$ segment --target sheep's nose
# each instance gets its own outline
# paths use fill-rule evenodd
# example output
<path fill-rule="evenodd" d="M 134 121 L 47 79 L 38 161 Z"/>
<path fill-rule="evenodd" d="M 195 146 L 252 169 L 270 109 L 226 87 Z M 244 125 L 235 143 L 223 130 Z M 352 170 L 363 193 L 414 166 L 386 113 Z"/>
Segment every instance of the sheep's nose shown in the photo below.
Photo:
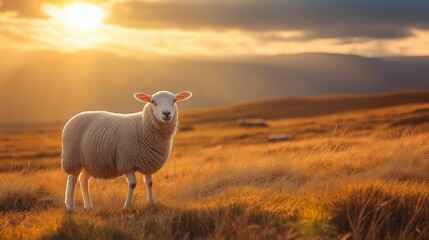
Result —
<path fill-rule="evenodd" d="M 169 112 L 161 112 L 168 118 L 171 113 L 172 112 L 167 111 Z"/>

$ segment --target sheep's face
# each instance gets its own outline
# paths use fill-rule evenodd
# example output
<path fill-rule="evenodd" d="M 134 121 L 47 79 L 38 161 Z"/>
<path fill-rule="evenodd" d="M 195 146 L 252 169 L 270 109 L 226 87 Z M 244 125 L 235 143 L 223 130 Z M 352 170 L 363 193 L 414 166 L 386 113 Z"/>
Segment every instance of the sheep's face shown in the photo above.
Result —
<path fill-rule="evenodd" d="M 155 117 L 159 122 L 164 123 L 169 123 L 176 117 L 177 111 L 176 102 L 185 100 L 191 97 L 192 93 L 186 91 L 176 94 L 171 93 L 166 91 L 161 91 L 151 95 L 141 93 L 137 93 L 133 95 L 137 100 L 151 104 L 151 108 Z"/>

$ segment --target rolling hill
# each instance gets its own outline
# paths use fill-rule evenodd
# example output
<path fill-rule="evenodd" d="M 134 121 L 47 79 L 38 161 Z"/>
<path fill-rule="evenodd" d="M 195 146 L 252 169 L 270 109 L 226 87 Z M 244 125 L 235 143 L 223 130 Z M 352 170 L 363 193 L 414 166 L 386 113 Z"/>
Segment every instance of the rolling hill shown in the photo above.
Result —
<path fill-rule="evenodd" d="M 345 131 L 353 135 L 376 136 L 390 136 L 400 135 L 406 132 L 429 132 L 429 91 L 410 91 L 389 94 L 385 94 L 288 98 L 258 101 L 243 104 L 203 109 L 191 109 L 180 112 L 179 133 L 174 143 L 182 151 L 197 151 L 210 147 L 228 145 L 264 144 L 268 134 L 285 133 L 296 139 L 308 139 L 322 137 L 329 137 L 336 131 L 340 132 Z M 0 125 L 0 160 L 17 160 L 16 163 L 27 164 L 28 159 L 54 159 L 57 165 L 61 149 L 60 145 L 61 131 L 65 121 L 48 124 L 26 124 Z M 236 121 L 240 117 L 261 118 L 267 119 L 269 127 L 263 128 L 245 128 L 237 126 Z"/>
<path fill-rule="evenodd" d="M 226 122 L 235 122 L 239 118 L 245 117 L 248 118 L 282 119 L 317 117 L 328 115 L 359 110 L 379 109 L 411 104 L 429 103 L 429 91 L 407 91 L 387 94 L 357 95 L 330 96 L 314 97 L 302 97 L 284 98 L 258 101 L 230 106 L 225 107 L 202 109 L 198 109 L 186 111 L 181 115 L 181 121 L 185 124 L 207 123 Z"/>

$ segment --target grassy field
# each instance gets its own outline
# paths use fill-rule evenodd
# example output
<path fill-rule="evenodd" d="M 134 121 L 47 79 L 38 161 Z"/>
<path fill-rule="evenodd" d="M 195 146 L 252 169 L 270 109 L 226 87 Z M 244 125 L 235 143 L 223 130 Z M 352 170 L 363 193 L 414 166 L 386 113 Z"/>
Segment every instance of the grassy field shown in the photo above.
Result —
<path fill-rule="evenodd" d="M 76 190 L 77 213 L 66 213 L 63 201 L 66 177 L 59 166 L 61 127 L 63 123 L 32 126 L 1 126 L 0 139 L 0 239 L 238 239 L 429 239 L 429 103 L 424 99 L 429 93 L 409 93 L 396 95 L 316 98 L 277 100 L 216 109 L 196 110 L 183 113 L 171 158 L 161 170 L 154 175 L 154 192 L 158 205 L 149 207 L 145 203 L 146 194 L 142 178 L 138 178 L 134 207 L 128 210 L 122 210 L 127 190 L 125 178 L 91 181 L 91 192 L 95 210 L 85 213 L 79 186 Z M 268 118 L 268 128 L 243 128 L 235 124 L 236 118 L 245 116 Z M 286 133 L 293 138 L 288 141 L 272 143 L 266 141 L 268 134 Z"/>

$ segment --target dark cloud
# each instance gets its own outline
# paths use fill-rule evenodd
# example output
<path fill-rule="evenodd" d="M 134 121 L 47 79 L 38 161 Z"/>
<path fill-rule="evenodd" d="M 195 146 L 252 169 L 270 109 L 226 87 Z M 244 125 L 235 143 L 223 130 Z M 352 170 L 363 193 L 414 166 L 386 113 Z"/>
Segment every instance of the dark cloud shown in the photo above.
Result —
<path fill-rule="evenodd" d="M 429 1 L 425 0 L 173 0 L 155 1 L 133 0 L 88 0 L 85 2 L 100 3 L 113 3 L 109 23 L 124 26 L 136 28 L 170 28 L 193 29 L 237 29 L 257 32 L 280 31 L 301 31 L 305 34 L 296 40 L 328 38 L 348 39 L 352 38 L 375 39 L 398 39 L 412 35 L 412 28 L 429 29 Z M 44 17 L 40 7 L 45 3 L 64 4 L 72 0 L 1 0 L 0 11 L 15 11 L 22 17 Z"/>
<path fill-rule="evenodd" d="M 254 31 L 285 30 L 299 30 L 305 32 L 304 39 L 325 38 L 341 38 L 360 37 L 381 39 L 402 38 L 411 35 L 410 28 L 429 28 L 429 1 L 419 0 L 319 0 L 218 0 L 214 1 L 202 0 L 182 0 L 180 1 L 163 1 L 157 2 L 135 1 L 121 1 L 115 4 L 112 11 L 111 22 L 131 27 L 150 28 L 221 29 L 238 29 Z"/>

